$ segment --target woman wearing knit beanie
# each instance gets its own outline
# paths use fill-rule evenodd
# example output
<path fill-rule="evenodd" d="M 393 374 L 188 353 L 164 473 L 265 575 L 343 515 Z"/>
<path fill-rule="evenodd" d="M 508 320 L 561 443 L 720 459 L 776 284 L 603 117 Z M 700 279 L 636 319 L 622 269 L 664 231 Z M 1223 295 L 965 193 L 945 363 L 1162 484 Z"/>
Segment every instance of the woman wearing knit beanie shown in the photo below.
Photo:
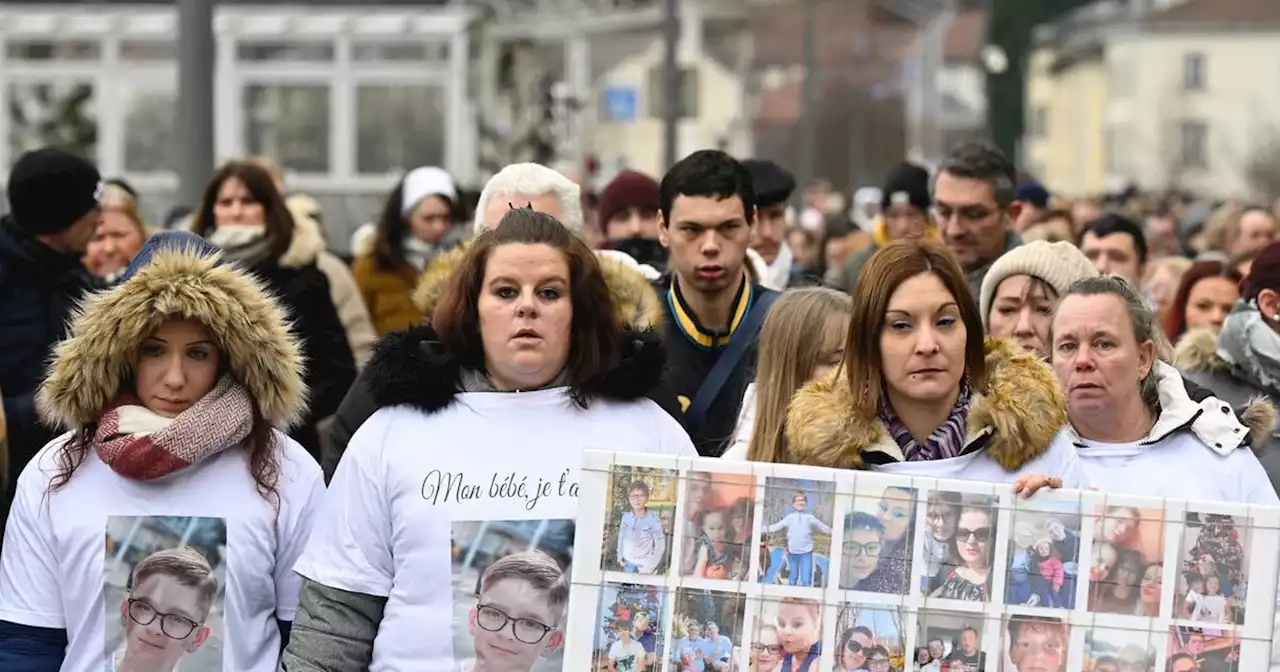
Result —
<path fill-rule="evenodd" d="M 992 266 L 982 283 L 980 295 L 980 312 L 989 336 L 1013 340 L 1026 351 L 1036 353 L 1043 358 L 1048 356 L 1048 334 L 1052 313 L 1058 299 L 1072 283 L 1079 279 L 1097 275 L 1096 269 L 1078 248 L 1067 242 L 1036 241 L 1011 250 L 999 258 Z"/>

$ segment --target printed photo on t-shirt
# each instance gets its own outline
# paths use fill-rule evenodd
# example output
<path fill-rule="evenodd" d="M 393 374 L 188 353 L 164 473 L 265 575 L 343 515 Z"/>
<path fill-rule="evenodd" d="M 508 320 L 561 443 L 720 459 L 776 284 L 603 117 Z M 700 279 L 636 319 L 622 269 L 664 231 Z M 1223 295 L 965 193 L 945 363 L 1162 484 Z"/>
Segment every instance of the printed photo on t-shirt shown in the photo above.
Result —
<path fill-rule="evenodd" d="M 1068 655 L 1071 639 L 1071 626 L 1065 619 L 1052 617 L 1023 615 L 1007 615 L 1002 622 L 1002 658 L 1001 669 L 1005 672 L 1067 672 Z"/>
<path fill-rule="evenodd" d="M 948 491 L 931 491 L 926 496 L 926 525 L 923 531 L 923 559 L 922 594 L 931 598 L 978 602 L 990 602 L 999 506 L 996 497 Z"/>
<path fill-rule="evenodd" d="M 755 615 L 755 626 L 750 643 L 751 659 L 758 669 L 775 669 L 788 672 L 819 672 L 819 661 L 823 654 L 822 635 L 822 605 L 818 600 L 790 597 L 778 598 L 767 598 L 754 602 L 759 608 Z"/>
<path fill-rule="evenodd" d="M 1008 580 L 1006 590 L 1006 604 L 1045 608 L 1074 609 L 1077 589 L 1079 584 L 1081 511 L 1079 501 L 1048 500 L 1021 502 L 1012 514 L 1012 531 L 1009 544 Z M 957 550 L 963 550 L 963 544 L 957 543 Z"/>
<path fill-rule="evenodd" d="M 889 607 L 874 608 L 854 603 L 845 603 L 840 606 L 837 619 L 836 638 L 834 645 L 834 672 L 903 672 L 908 658 L 905 654 L 905 613 L 900 609 Z"/>
<path fill-rule="evenodd" d="M 749 571 L 752 528 L 752 521 L 755 509 L 755 477 L 751 475 L 715 473 L 693 471 L 686 480 L 683 513 L 679 526 L 683 536 L 683 548 L 680 566 L 680 576 L 733 581 L 745 580 Z"/>
<path fill-rule="evenodd" d="M 1185 519 L 1174 603 L 1174 614 L 1176 618 L 1211 624 L 1244 624 L 1245 615 L 1245 597 L 1247 588 L 1250 532 L 1248 519 L 1222 514 L 1188 512 Z"/>
<path fill-rule="evenodd" d="M 465 672 L 499 670 L 507 672 L 547 672 L 563 670 L 564 623 L 567 614 L 575 524 L 573 520 L 455 521 L 452 528 L 452 570 L 454 623 L 453 646 L 455 669 Z"/>
<path fill-rule="evenodd" d="M 675 594 L 674 617 L 670 632 L 671 642 L 669 659 L 671 664 L 667 669 L 677 672 L 731 672 L 743 642 L 743 627 L 745 618 L 746 598 L 740 594 L 693 588 L 679 588 Z"/>
<path fill-rule="evenodd" d="M 1239 672 L 1240 640 L 1233 632 L 1213 629 L 1183 626 L 1172 626 L 1169 632 L 1169 640 L 1166 652 L 1167 672 Z"/>
<path fill-rule="evenodd" d="M 106 523 L 104 576 L 105 638 L 105 670 L 123 672 L 220 672 L 223 668 L 223 648 L 226 635 L 225 600 L 227 533 L 223 518 L 148 516 L 109 516 Z"/>
<path fill-rule="evenodd" d="M 647 672 L 661 670 L 665 645 L 663 638 L 668 591 L 664 588 L 629 584 L 607 584 L 602 587 L 595 628 L 592 672 Z"/>
<path fill-rule="evenodd" d="M 1085 649 L 1084 672 L 1148 672 L 1156 667 L 1155 637 L 1159 637 L 1161 633 L 1152 633 L 1146 630 L 1094 627 L 1085 632 Z"/>
<path fill-rule="evenodd" d="M 1164 511 L 1160 509 L 1141 508 L 1130 506 L 1099 506 L 1095 512 L 1091 560 L 1088 564 L 1089 596 L 1088 611 L 1130 616 L 1159 617 L 1164 568 Z"/>
<path fill-rule="evenodd" d="M 912 557 L 915 521 L 916 491 L 911 487 L 860 487 L 853 501 L 853 511 L 845 516 L 843 542 L 840 549 L 840 576 L 839 585 L 840 589 L 899 595 L 908 593 Z"/>
<path fill-rule="evenodd" d="M 984 645 L 985 615 L 981 613 L 964 613 L 941 610 L 924 609 L 919 612 L 917 622 L 917 641 L 926 643 L 929 648 L 933 667 L 923 666 L 923 670 L 953 672 L 989 672 L 986 666 L 986 654 L 983 650 Z"/>
<path fill-rule="evenodd" d="M 602 570 L 648 575 L 665 574 L 669 564 L 679 483 L 678 472 L 673 469 L 666 469 L 620 465 L 613 468 L 606 497 L 606 526 L 602 551 Z"/>
<path fill-rule="evenodd" d="M 808 587 L 826 587 L 830 562 L 832 528 L 834 513 L 834 482 L 787 478 L 768 478 L 766 483 L 763 513 L 760 555 L 760 583 Z"/>

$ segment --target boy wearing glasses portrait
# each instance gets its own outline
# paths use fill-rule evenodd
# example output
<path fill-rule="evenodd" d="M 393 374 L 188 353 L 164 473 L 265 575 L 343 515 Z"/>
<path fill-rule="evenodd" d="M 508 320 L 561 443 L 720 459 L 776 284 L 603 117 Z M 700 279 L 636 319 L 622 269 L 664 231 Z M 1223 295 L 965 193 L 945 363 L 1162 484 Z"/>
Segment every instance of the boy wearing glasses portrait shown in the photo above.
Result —
<path fill-rule="evenodd" d="M 461 663 L 462 672 L 531 672 L 540 659 L 548 656 L 562 645 L 564 636 L 561 626 L 569 594 L 568 577 L 555 561 L 544 552 L 534 550 L 509 555 L 493 563 L 482 573 L 477 604 L 469 614 L 469 629 L 474 641 L 475 659 Z"/>
<path fill-rule="evenodd" d="M 870 514 L 859 511 L 849 515 L 844 539 L 842 543 L 842 565 L 840 575 L 840 589 L 879 592 L 881 586 L 873 585 L 870 578 L 876 572 L 881 551 L 884 526 L 878 518 Z"/>
<path fill-rule="evenodd" d="M 212 629 L 205 624 L 218 593 L 218 581 L 206 557 L 189 547 L 162 550 L 152 554 L 137 564 L 132 573 L 131 589 L 120 607 L 120 618 L 125 637 L 124 649 L 117 655 L 108 657 L 107 670 L 119 672 L 171 672 L 185 655 L 196 652 L 209 638 Z"/>

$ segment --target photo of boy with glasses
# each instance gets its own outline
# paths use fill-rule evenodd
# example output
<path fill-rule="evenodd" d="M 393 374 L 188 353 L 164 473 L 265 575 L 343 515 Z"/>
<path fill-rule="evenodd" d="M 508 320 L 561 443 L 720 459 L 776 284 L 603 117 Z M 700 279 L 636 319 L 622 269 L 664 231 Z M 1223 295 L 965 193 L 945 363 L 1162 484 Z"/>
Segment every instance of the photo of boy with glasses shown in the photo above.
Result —
<path fill-rule="evenodd" d="M 172 672 L 183 657 L 197 651 L 210 637 L 212 629 L 205 623 L 218 595 L 218 581 L 207 559 L 189 546 L 162 550 L 148 556 L 137 564 L 132 572 L 131 589 L 119 607 L 120 621 L 126 638 L 119 654 L 108 653 L 106 669 L 110 672 Z"/>
<path fill-rule="evenodd" d="M 564 638 L 562 627 L 569 595 L 569 577 L 550 556 L 541 551 L 533 550 L 508 555 L 494 562 L 482 573 L 476 606 L 470 611 L 468 625 L 470 634 L 473 639 L 474 659 L 462 661 L 458 668 L 463 672 L 532 672 L 541 660 L 549 657 L 562 646 Z"/>

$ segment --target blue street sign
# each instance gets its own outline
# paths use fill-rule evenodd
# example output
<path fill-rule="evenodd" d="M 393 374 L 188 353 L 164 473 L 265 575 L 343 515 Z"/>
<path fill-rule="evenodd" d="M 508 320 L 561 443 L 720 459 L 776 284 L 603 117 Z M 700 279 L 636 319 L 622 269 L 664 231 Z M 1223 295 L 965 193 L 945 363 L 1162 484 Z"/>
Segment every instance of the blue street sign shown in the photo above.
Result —
<path fill-rule="evenodd" d="M 610 121 L 617 122 L 631 122 L 636 120 L 638 115 L 638 99 L 636 87 L 627 86 L 611 86 L 605 88 L 603 98 L 606 118 Z"/>

